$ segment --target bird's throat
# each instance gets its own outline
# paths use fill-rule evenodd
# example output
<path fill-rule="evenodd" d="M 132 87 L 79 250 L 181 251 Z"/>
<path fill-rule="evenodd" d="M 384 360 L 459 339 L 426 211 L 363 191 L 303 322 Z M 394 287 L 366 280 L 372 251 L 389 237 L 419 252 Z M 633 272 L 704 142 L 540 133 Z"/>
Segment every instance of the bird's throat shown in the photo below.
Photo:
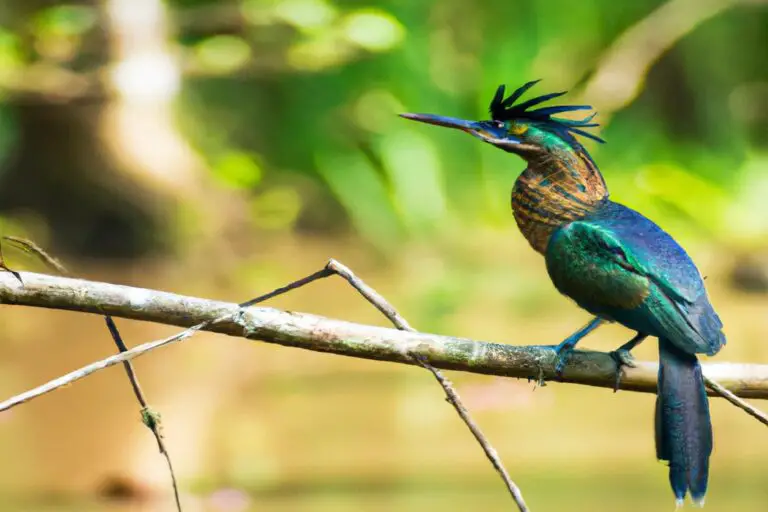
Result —
<path fill-rule="evenodd" d="M 519 228 L 530 244 L 538 252 L 544 254 L 551 234 L 562 225 L 586 217 L 602 205 L 608 197 L 608 191 L 600 171 L 586 152 L 568 149 L 550 152 L 538 159 L 531 159 L 527 168 L 516 180 L 512 193 L 511 201 L 513 213 Z"/>

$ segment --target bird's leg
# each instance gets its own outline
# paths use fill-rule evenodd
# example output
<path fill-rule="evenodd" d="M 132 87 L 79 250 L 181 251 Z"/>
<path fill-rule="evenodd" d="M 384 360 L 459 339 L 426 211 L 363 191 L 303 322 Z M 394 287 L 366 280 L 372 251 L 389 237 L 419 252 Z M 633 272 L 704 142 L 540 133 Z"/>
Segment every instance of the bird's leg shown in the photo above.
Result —
<path fill-rule="evenodd" d="M 603 319 L 596 317 L 587 324 L 553 348 L 558 356 L 558 361 L 555 368 L 556 374 L 561 376 L 570 355 L 579 341 L 592 331 L 598 327 L 603 323 Z"/>
<path fill-rule="evenodd" d="M 634 358 L 631 354 L 631 350 L 648 337 L 648 335 L 640 332 L 638 332 L 632 339 L 615 350 L 609 353 L 616 363 L 617 364 L 614 388 L 614 392 L 618 391 L 620 384 L 622 373 L 622 369 L 624 366 L 635 367 Z"/>

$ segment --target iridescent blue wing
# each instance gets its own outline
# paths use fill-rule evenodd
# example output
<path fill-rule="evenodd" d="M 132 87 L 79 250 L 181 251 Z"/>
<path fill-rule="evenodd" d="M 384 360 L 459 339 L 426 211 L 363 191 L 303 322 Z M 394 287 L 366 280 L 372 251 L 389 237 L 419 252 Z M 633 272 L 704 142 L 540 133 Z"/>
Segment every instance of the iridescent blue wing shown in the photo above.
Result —
<path fill-rule="evenodd" d="M 616 211 L 566 225 L 553 234 L 546 252 L 547 268 L 556 287 L 564 294 L 572 298 L 582 307 L 593 313 L 616 321 L 632 329 L 669 340 L 687 353 L 715 353 L 725 341 L 720 320 L 709 302 L 700 274 L 688 256 L 673 239 L 645 217 L 620 205 L 616 205 Z"/>

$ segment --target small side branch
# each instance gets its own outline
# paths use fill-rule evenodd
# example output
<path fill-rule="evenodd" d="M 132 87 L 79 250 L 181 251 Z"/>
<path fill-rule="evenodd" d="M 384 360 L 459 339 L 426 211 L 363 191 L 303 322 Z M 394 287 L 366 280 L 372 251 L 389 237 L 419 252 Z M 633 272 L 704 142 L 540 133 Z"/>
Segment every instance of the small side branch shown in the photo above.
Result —
<path fill-rule="evenodd" d="M 720 396 L 724 398 L 732 404 L 741 409 L 768 427 L 768 415 L 740 398 L 717 382 L 714 381 L 705 375 L 704 379 L 706 386 L 711 389 Z"/>
<path fill-rule="evenodd" d="M 421 366 L 431 372 L 446 394 L 447 400 L 454 408 L 459 416 L 471 432 L 481 447 L 494 468 L 498 472 L 519 510 L 525 512 L 529 510 L 522 496 L 520 489 L 512 480 L 497 452 L 471 417 L 451 383 L 438 369 L 428 363 L 426 358 L 412 353 L 406 354 Z M 330 270 L 342 277 L 383 314 L 399 330 L 411 332 L 416 332 L 386 299 L 356 276 L 350 269 L 335 260 L 331 259 L 325 268 Z"/>
<path fill-rule="evenodd" d="M 164 441 L 160 414 L 149 406 L 139 382 L 138 377 L 130 361 L 126 360 L 123 365 L 135 396 L 141 408 L 140 412 L 143 424 L 153 433 L 157 443 L 159 451 L 166 461 L 170 474 L 177 512 L 182 512 L 182 508 L 178 484 L 170 455 Z M 64 265 L 30 240 L 12 236 L 4 236 L 3 238 L 24 251 L 37 257 L 50 269 L 62 276 L 67 276 L 71 275 Z M 104 318 L 110 334 L 120 353 L 128 350 L 116 325 L 113 318 L 106 314 Z M 21 281 L 20 276 L 15 272 L 7 268 L 4 264 L 0 252 L 0 267 L 10 272 Z"/>
<path fill-rule="evenodd" d="M 124 367 L 137 400 L 141 407 L 140 412 L 143 424 L 153 433 L 156 440 L 159 451 L 166 461 L 171 479 L 172 486 L 176 507 L 178 512 L 182 512 L 182 507 L 178 484 L 170 454 L 165 444 L 160 413 L 151 407 L 148 403 L 141 387 L 134 369 L 130 362 L 126 360 Z M 128 349 L 123 340 L 112 317 L 108 315 L 104 317 L 109 331 L 120 353 L 125 353 Z"/>
<path fill-rule="evenodd" d="M 512 497 L 521 512 L 526 512 L 528 509 L 521 492 L 519 488 L 512 480 L 495 449 L 488 441 L 480 429 L 471 417 L 458 396 L 450 381 L 447 380 L 439 370 L 417 358 L 420 363 L 425 368 L 431 372 L 443 388 L 446 394 L 446 399 L 455 409 L 482 448 L 495 469 L 500 475 Z"/>

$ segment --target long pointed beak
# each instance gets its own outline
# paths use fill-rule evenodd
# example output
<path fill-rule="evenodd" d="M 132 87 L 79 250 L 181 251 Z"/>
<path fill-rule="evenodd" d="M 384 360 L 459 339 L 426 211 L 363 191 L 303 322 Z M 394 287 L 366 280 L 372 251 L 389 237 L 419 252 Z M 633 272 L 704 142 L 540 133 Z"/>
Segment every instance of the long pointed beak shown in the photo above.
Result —
<path fill-rule="evenodd" d="M 518 144 L 519 140 L 515 139 L 507 134 L 504 128 L 491 121 L 472 121 L 449 117 L 430 114 L 404 113 L 399 115 L 406 119 L 417 121 L 429 124 L 461 130 L 488 143 L 498 146 L 502 143 L 506 145 Z"/>
<path fill-rule="evenodd" d="M 429 124 L 456 129 L 469 132 L 477 132 L 481 125 L 476 121 L 471 121 L 455 118 L 430 114 L 408 113 L 402 113 L 400 117 Z"/>

